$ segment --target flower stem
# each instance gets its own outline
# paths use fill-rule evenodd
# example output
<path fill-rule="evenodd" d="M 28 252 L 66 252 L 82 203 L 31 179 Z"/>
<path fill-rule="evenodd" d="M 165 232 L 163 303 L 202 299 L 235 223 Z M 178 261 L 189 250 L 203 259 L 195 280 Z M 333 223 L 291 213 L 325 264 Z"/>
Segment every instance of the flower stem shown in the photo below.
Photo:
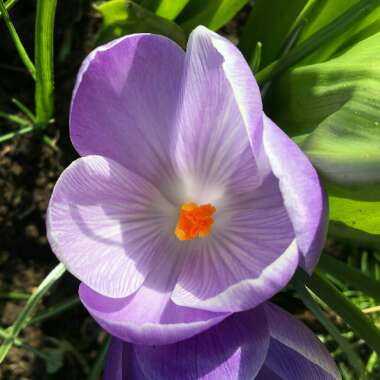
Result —
<path fill-rule="evenodd" d="M 0 347 L 0 363 L 2 363 L 22 329 L 26 326 L 27 321 L 39 301 L 64 273 L 65 269 L 64 265 L 61 263 L 54 268 L 42 282 L 34 293 L 30 297 L 21 312 L 18 316 L 16 320 L 13 324 L 9 329 L 9 334 Z"/>
<path fill-rule="evenodd" d="M 22 61 L 34 79 L 36 79 L 36 72 L 35 68 L 26 51 L 11 20 L 8 12 L 3 0 L 0 0 L 0 10 L 7 28 L 8 28 L 11 37 Z"/>

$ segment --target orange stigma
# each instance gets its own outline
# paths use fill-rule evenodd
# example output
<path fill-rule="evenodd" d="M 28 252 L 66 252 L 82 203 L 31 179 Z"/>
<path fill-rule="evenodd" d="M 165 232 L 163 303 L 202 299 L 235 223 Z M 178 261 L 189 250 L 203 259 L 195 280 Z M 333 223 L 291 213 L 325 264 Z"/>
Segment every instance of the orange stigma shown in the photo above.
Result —
<path fill-rule="evenodd" d="M 214 220 L 212 216 L 216 210 L 214 206 L 210 204 L 201 205 L 199 206 L 194 203 L 184 203 L 181 207 L 178 220 L 175 231 L 175 234 L 178 239 L 182 241 L 187 240 L 193 240 L 198 236 L 201 238 L 205 238 L 211 231 Z"/>

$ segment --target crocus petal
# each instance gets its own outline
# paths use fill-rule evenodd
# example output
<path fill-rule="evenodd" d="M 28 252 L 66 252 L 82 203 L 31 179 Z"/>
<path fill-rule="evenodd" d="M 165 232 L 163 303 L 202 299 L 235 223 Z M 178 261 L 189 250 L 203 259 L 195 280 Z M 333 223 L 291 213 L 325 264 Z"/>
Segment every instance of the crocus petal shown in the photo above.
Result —
<path fill-rule="evenodd" d="M 124 353 L 128 346 L 127 371 L 124 367 L 125 374 L 128 370 L 129 377 L 125 377 L 121 380 L 141 380 L 145 379 L 166 380 L 175 380 L 192 379 L 197 380 L 242 379 L 253 379 L 260 369 L 265 359 L 269 343 L 269 338 L 265 316 L 262 310 L 259 308 L 252 311 L 234 315 L 211 329 L 190 339 L 172 345 L 156 346 L 132 345 L 124 344 Z M 108 355 L 108 361 L 113 361 L 114 367 L 123 364 Z"/>
<path fill-rule="evenodd" d="M 186 53 L 183 82 L 181 89 L 181 100 L 178 116 L 177 135 L 174 153 L 180 176 L 183 180 L 183 201 L 191 200 L 201 203 L 205 201 L 217 202 L 218 198 L 225 197 L 227 192 L 236 192 L 236 183 L 240 190 L 251 191 L 262 181 L 254 159 L 260 155 L 262 138 L 262 103 L 259 89 L 248 65 L 236 47 L 226 39 L 200 26 L 191 33 Z"/>
<path fill-rule="evenodd" d="M 113 297 L 124 297 L 136 291 L 153 268 L 158 258 L 167 255 L 168 248 L 167 233 L 164 229 L 172 218 L 170 214 L 177 211 L 162 196 L 156 189 L 140 176 L 134 174 L 113 160 L 98 156 L 88 156 L 77 160 L 63 172 L 54 189 L 47 213 L 47 232 L 49 241 L 53 251 L 71 273 L 99 293 Z"/>
<path fill-rule="evenodd" d="M 313 270 L 318 261 L 321 250 L 323 246 L 327 229 L 327 210 L 326 197 L 321 186 L 317 173 L 310 162 L 297 145 L 266 116 L 264 118 L 264 147 L 272 169 L 275 176 L 279 179 L 280 187 L 283 196 L 284 202 L 295 231 L 298 246 L 301 254 L 300 261 L 301 266 L 310 273 Z"/>
<path fill-rule="evenodd" d="M 127 378 L 127 363 L 128 357 L 127 353 L 128 347 L 124 343 L 124 342 L 116 338 L 112 338 L 108 351 L 107 355 L 107 359 L 104 371 L 104 380 L 123 380 Z"/>
<path fill-rule="evenodd" d="M 98 294 L 82 283 L 80 287 L 79 294 L 82 302 L 94 319 L 109 333 L 123 340 L 139 344 L 170 344 L 193 336 L 207 329 L 223 320 L 229 314 L 215 313 L 178 306 L 170 301 L 170 292 L 164 293 L 143 285 L 134 295 L 124 298 L 109 298 Z"/>
<path fill-rule="evenodd" d="M 186 339 L 205 330 L 221 321 L 229 315 L 228 313 L 216 313 L 178 306 L 171 301 L 170 297 L 182 266 L 184 255 L 183 251 L 176 251 L 166 255 L 156 255 L 153 261 L 153 269 L 145 279 L 144 283 L 137 292 L 126 298 L 111 298 L 103 296 L 82 283 L 79 292 L 82 303 L 97 322 L 111 334 L 121 339 L 139 344 L 167 344 Z M 180 247 L 182 242 L 177 241 Z"/>
<path fill-rule="evenodd" d="M 297 267 L 299 258 L 297 246 L 294 237 L 294 232 L 283 204 L 282 197 L 278 187 L 278 180 L 270 175 L 262 185 L 246 198 L 242 197 L 237 202 L 230 204 L 224 209 L 220 211 L 222 220 L 217 219 L 211 236 L 199 243 L 198 249 L 193 249 L 193 253 L 186 256 L 182 270 L 172 296 L 173 301 L 180 305 L 222 312 L 232 312 L 246 310 L 254 307 L 271 297 L 286 285 L 293 275 Z"/>
<path fill-rule="evenodd" d="M 111 340 L 110 346 L 107 355 L 105 368 L 104 373 L 103 380 L 153 380 L 148 378 L 142 373 L 137 361 L 134 356 L 132 346 L 117 338 L 113 337 Z"/>
<path fill-rule="evenodd" d="M 269 351 L 265 363 L 266 368 L 257 378 L 263 380 L 281 379 L 282 380 L 336 380 L 341 379 L 339 372 L 331 356 L 314 334 L 309 330 L 300 322 L 282 309 L 272 304 L 267 303 L 263 306 L 265 311 L 271 338 Z M 272 372 L 279 377 L 272 377 L 267 374 Z"/>
<path fill-rule="evenodd" d="M 162 36 L 145 34 L 136 34 L 118 39 L 94 50 L 86 59 L 82 65 L 78 76 L 72 100 L 70 116 L 70 132 L 73 145 L 81 156 L 95 154 L 111 158 L 153 183 L 163 182 L 172 176 L 169 149 L 179 95 L 185 52 L 171 40 Z"/>
<path fill-rule="evenodd" d="M 284 380 L 283 378 L 279 376 L 275 373 L 269 368 L 265 365 L 261 368 L 261 369 L 259 373 L 256 377 L 255 380 Z M 123 380 L 126 378 L 121 378 L 121 380 Z M 111 380 L 111 376 L 109 379 Z M 105 379 L 108 380 L 108 378 Z"/>
<path fill-rule="evenodd" d="M 158 346 L 136 345 L 114 339 L 107 360 L 106 380 L 114 380 L 111 369 L 117 374 L 122 372 L 123 376 L 115 380 L 180 380 L 184 379 L 201 380 L 217 380 L 221 379 L 236 380 L 254 379 L 259 380 L 341 380 L 339 372 L 330 355 L 317 338 L 304 325 L 289 314 L 278 307 L 269 303 L 265 303 L 252 310 L 234 314 L 210 329 L 189 339 L 174 344 Z"/>

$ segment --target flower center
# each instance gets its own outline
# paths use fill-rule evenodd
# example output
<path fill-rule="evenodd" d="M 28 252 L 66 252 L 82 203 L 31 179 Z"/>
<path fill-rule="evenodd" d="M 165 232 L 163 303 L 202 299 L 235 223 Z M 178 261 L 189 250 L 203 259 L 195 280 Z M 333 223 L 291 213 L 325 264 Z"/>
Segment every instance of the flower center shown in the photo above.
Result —
<path fill-rule="evenodd" d="M 201 205 L 199 206 L 194 203 L 184 203 L 181 207 L 178 220 L 175 231 L 175 234 L 178 239 L 182 241 L 185 240 L 192 240 L 198 236 L 201 238 L 205 238 L 211 231 L 214 220 L 212 216 L 216 210 L 214 206 L 210 204 Z"/>

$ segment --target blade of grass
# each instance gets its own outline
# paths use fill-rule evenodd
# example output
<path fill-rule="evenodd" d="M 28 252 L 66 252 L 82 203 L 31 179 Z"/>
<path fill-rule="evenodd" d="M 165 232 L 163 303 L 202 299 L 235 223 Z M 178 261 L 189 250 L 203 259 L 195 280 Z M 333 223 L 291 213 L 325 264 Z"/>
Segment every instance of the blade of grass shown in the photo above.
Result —
<path fill-rule="evenodd" d="M 17 0 L 9 0 L 4 4 L 6 9 L 9 10 L 19 1 Z M 0 11 L 0 18 L 1 18 L 3 14 Z"/>
<path fill-rule="evenodd" d="M 56 152 L 59 152 L 59 148 L 57 147 L 56 142 L 49 137 L 50 136 L 44 135 L 43 138 L 43 142 L 53 150 Z"/>
<path fill-rule="evenodd" d="M 370 356 L 367 362 L 366 368 L 366 372 L 368 375 L 372 374 L 377 362 L 378 362 L 378 355 L 374 351 Z"/>
<path fill-rule="evenodd" d="M 380 312 L 380 306 L 372 306 L 374 307 L 370 307 L 363 309 L 362 308 L 362 312 L 365 314 L 376 313 Z"/>
<path fill-rule="evenodd" d="M 359 270 L 345 263 L 330 256 L 326 255 L 322 255 L 318 265 L 318 269 L 328 274 L 337 279 L 343 283 L 348 284 L 352 287 L 357 289 L 369 296 L 380 302 L 380 282 L 375 280 L 368 276 L 364 274 Z"/>
<path fill-rule="evenodd" d="M 288 33 L 285 39 L 285 43 L 280 58 L 281 59 L 286 56 L 296 43 L 301 32 L 305 24 L 306 23 L 302 23 L 299 21 L 297 24 L 297 19 L 296 21 L 291 28 Z M 272 84 L 272 81 L 268 80 L 261 88 L 261 94 L 263 99 L 265 98 Z M 304 9 L 301 12 L 301 14 L 305 14 L 304 13 L 305 8 L 309 9 L 307 4 Z M 309 3 L 314 1 L 310 0 Z M 303 20 L 302 17 L 300 20 Z M 256 71 L 253 72 L 256 73 Z"/>
<path fill-rule="evenodd" d="M 73 296 L 59 304 L 55 305 L 48 309 L 40 313 L 33 318 L 32 318 L 28 321 L 28 325 L 36 323 L 45 321 L 46 320 L 54 317 L 80 304 L 80 301 L 78 296 Z"/>
<path fill-rule="evenodd" d="M 108 350 L 110 343 L 110 336 L 108 336 L 103 345 L 97 357 L 94 365 L 87 379 L 88 380 L 99 380 L 104 366 L 104 364 Z"/>
<path fill-rule="evenodd" d="M 307 287 L 349 325 L 355 333 L 367 342 L 367 343 L 375 352 L 380 353 L 380 331 L 365 314 L 348 299 L 341 294 L 324 276 L 322 273 L 317 270 L 310 278 L 305 274 L 304 274 Z"/>
<path fill-rule="evenodd" d="M 363 374 L 364 368 L 364 364 L 347 339 L 343 336 L 341 334 L 337 327 L 331 322 L 321 309 L 317 303 L 309 292 L 305 286 L 305 278 L 301 272 L 297 272 L 296 276 L 294 278 L 294 282 L 297 293 L 305 305 L 313 314 L 319 321 L 328 332 L 331 336 L 338 344 L 343 352 L 345 353 L 357 375 L 360 376 Z"/>
<path fill-rule="evenodd" d="M 17 292 L 1 292 L 0 294 L 0 298 L 4 299 L 21 300 L 27 300 L 30 296 L 30 294 Z"/>
<path fill-rule="evenodd" d="M 90 369 L 88 365 L 87 361 L 85 357 L 73 344 L 66 340 L 60 340 L 50 337 L 49 336 L 48 340 L 57 346 L 59 350 L 64 352 L 66 353 L 70 353 L 77 361 L 80 365 L 82 369 L 84 374 L 86 375 L 89 373 Z"/>
<path fill-rule="evenodd" d="M 258 72 L 260 68 L 262 52 L 262 44 L 259 40 L 259 42 L 257 42 L 252 60 L 250 63 L 251 68 L 254 73 Z"/>
<path fill-rule="evenodd" d="M 56 282 L 64 273 L 65 269 L 64 265 L 60 263 L 53 269 L 41 283 L 35 292 L 31 296 L 13 324 L 9 329 L 9 335 L 1 345 L 0 348 L 0 364 L 2 363 L 12 346 L 14 341 L 18 336 L 21 331 L 25 326 L 30 316 L 37 304 L 41 299 Z"/>
<path fill-rule="evenodd" d="M 19 338 L 15 338 L 14 341 L 14 345 L 18 347 L 21 347 L 33 353 L 37 356 L 46 361 L 50 360 L 50 356 L 46 354 L 27 343 L 23 340 Z M 1 338 L 5 340 L 9 339 L 9 333 L 5 330 L 1 328 L 0 329 L 0 338 Z"/>
<path fill-rule="evenodd" d="M 20 135 L 26 134 L 32 132 L 33 132 L 39 129 L 42 129 L 46 126 L 43 124 L 33 124 L 35 125 L 30 125 L 26 127 L 19 129 L 18 131 L 10 132 L 0 136 L 0 143 L 2 143 L 6 141 L 14 138 Z"/>
<path fill-rule="evenodd" d="M 308 0 L 304 7 L 299 14 L 293 23 L 289 30 L 285 39 L 285 41 L 289 41 L 296 30 L 303 26 L 308 20 L 309 15 L 312 13 L 315 7 L 321 0 Z"/>
<path fill-rule="evenodd" d="M 54 25 L 56 6 L 57 0 L 37 0 L 37 8 L 35 32 L 35 53 L 36 75 L 36 88 L 35 92 L 36 114 L 36 123 L 48 123 L 53 114 L 54 104 L 54 76 L 53 55 Z"/>
<path fill-rule="evenodd" d="M 7 28 L 8 28 L 11 37 L 22 61 L 33 78 L 36 79 L 36 72 L 35 68 L 24 47 L 12 22 L 3 0 L 0 0 L 0 10 Z"/>
<path fill-rule="evenodd" d="M 34 123 L 36 122 L 36 118 L 32 111 L 24 104 L 22 102 L 15 98 L 12 98 L 12 102 L 18 107 L 21 112 L 22 112 Z"/>
<path fill-rule="evenodd" d="M 0 111 L 0 118 L 2 118 L 15 123 L 21 126 L 28 126 L 31 124 L 28 121 L 16 115 L 3 112 Z"/>
<path fill-rule="evenodd" d="M 256 79 L 260 85 L 262 85 L 284 71 L 288 69 L 303 58 L 318 48 L 333 37 L 345 30 L 345 29 L 380 5 L 380 0 L 360 0 L 359 2 L 350 8 L 344 13 L 332 22 L 321 29 L 299 45 L 293 49 L 286 55 L 267 66 L 256 74 Z"/>

